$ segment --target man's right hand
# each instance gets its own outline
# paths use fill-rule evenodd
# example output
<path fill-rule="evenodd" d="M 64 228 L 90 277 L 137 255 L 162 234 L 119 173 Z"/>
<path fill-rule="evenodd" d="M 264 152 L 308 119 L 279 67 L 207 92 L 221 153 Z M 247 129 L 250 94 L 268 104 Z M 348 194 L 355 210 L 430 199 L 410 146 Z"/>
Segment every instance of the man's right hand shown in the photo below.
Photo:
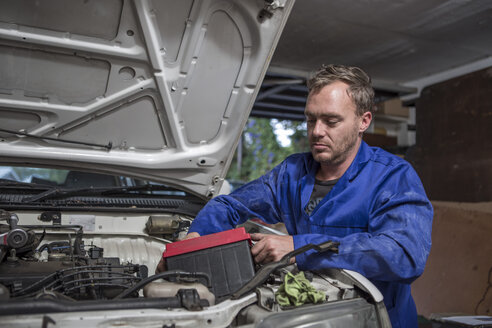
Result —
<path fill-rule="evenodd" d="M 265 264 L 278 261 L 283 258 L 284 255 L 293 251 L 294 247 L 293 237 L 289 235 L 281 236 L 277 235 L 257 233 L 251 234 L 251 239 L 257 243 L 251 248 L 251 252 L 253 256 L 256 263 Z M 289 263 L 295 263 L 295 258 L 291 258 Z"/>
<path fill-rule="evenodd" d="M 156 268 L 155 273 L 156 274 L 166 271 L 166 268 L 165 261 L 163 257 L 161 257 L 161 259 Z M 185 238 L 183 240 L 195 238 L 201 236 L 196 232 L 192 232 L 188 234 L 187 234 Z"/>

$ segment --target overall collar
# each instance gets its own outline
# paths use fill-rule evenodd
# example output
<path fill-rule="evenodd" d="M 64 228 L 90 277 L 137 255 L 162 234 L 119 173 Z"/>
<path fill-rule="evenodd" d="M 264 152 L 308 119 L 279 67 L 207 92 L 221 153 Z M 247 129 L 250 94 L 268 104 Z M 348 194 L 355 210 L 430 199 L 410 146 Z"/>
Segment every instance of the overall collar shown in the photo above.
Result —
<path fill-rule="evenodd" d="M 367 162 L 371 159 L 372 155 L 371 147 L 370 147 L 363 141 L 361 141 L 361 145 L 360 146 L 357 154 L 352 163 L 347 170 L 344 175 L 347 175 L 349 181 L 351 182 L 359 173 Z"/>

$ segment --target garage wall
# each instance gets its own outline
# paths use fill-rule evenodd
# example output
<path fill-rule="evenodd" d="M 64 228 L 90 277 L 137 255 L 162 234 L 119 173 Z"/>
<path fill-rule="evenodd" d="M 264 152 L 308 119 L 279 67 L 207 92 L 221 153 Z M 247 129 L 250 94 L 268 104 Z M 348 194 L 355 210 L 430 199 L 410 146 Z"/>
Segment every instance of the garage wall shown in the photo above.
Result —
<path fill-rule="evenodd" d="M 492 67 L 424 88 L 416 105 L 416 146 L 408 152 L 406 157 L 413 165 L 420 176 L 435 210 L 432 238 L 433 244 L 424 274 L 412 286 L 412 290 L 419 314 L 428 316 L 432 313 L 492 314 L 492 100 Z"/>
<path fill-rule="evenodd" d="M 492 201 L 492 67 L 427 87 L 422 91 L 421 96 L 416 105 L 416 146 L 410 150 L 406 157 L 414 166 L 421 178 L 430 199 L 435 200 L 467 202 L 477 202 Z"/>
<path fill-rule="evenodd" d="M 432 313 L 454 313 L 492 315 L 492 241 L 492 203 L 471 203 L 433 202 L 435 212 L 432 235 L 433 244 L 424 274 L 412 284 L 412 293 L 417 306 L 418 313 L 427 317 Z"/>

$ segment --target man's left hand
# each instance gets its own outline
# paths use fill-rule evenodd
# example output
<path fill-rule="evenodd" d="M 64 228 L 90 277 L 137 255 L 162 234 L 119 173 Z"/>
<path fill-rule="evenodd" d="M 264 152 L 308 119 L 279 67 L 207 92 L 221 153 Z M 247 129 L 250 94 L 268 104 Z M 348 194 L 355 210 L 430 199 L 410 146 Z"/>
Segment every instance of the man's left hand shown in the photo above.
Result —
<path fill-rule="evenodd" d="M 254 258 L 255 262 L 259 263 L 264 264 L 271 262 L 279 261 L 284 255 L 294 250 L 293 236 L 283 236 L 267 234 L 256 233 L 251 235 L 252 240 L 257 241 L 255 245 L 252 247 L 251 252 Z M 295 263 L 295 258 L 291 259 L 291 263 Z"/>

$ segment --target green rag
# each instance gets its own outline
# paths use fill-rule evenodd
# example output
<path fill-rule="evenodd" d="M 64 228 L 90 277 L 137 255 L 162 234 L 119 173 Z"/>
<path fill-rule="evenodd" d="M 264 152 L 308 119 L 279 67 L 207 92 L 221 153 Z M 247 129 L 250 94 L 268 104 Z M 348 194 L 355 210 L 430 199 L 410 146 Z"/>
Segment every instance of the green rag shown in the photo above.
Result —
<path fill-rule="evenodd" d="M 278 304 L 283 307 L 288 306 L 299 306 L 308 303 L 312 303 L 316 304 L 325 300 L 325 294 L 319 291 L 317 291 L 305 277 L 304 272 L 301 272 L 295 275 L 289 272 L 285 275 L 283 283 L 275 294 Z"/>

